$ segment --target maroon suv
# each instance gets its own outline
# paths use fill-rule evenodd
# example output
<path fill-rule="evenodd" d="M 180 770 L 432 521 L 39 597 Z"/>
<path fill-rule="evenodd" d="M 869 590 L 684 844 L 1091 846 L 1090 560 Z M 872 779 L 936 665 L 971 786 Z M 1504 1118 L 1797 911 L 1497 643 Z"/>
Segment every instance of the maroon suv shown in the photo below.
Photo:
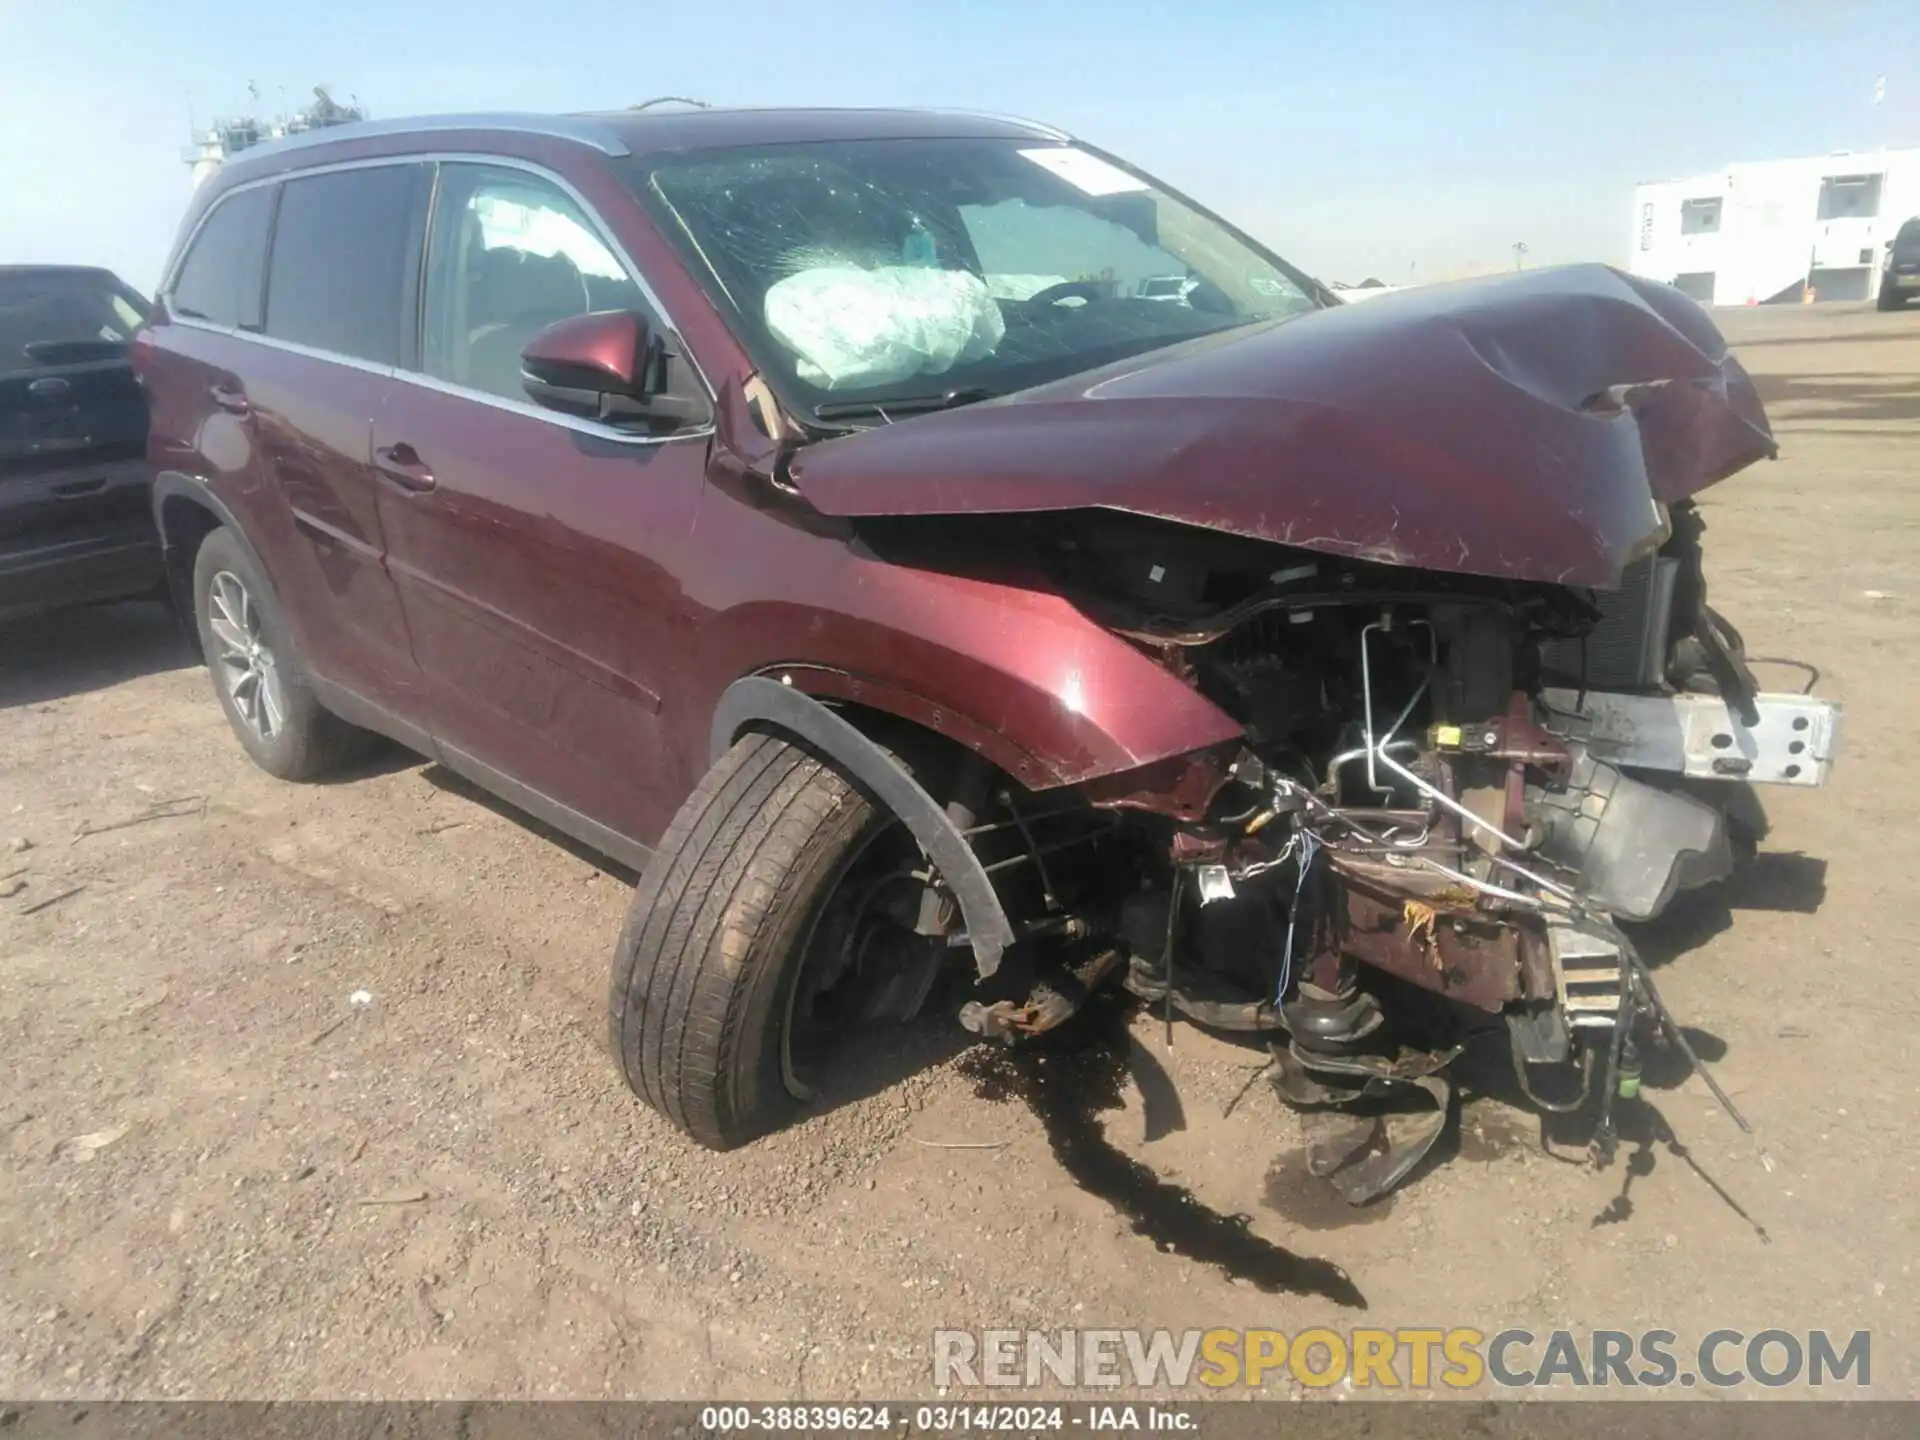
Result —
<path fill-rule="evenodd" d="M 612 1033 L 631 1086 L 704 1144 L 738 1144 L 791 1112 L 836 1034 L 950 998 L 970 1030 L 1014 1042 L 1057 1025 L 1100 985 L 1272 1043 L 1283 1096 L 1319 1111 L 1398 1090 L 1433 1107 L 1380 1153 L 1366 1126 L 1327 1129 L 1318 1162 L 1354 1200 L 1394 1184 L 1438 1133 L 1448 1061 L 1474 1032 L 1499 1026 L 1527 1092 L 1605 1100 L 1631 1081 L 1636 1027 L 1671 1026 L 1623 928 L 1725 872 L 1765 829 L 1753 783 L 1820 784 L 1838 733 L 1834 706 L 1757 690 L 1738 633 L 1706 604 L 1696 492 L 1775 449 L 1752 386 L 1701 308 L 1671 289 L 1593 265 L 1410 291 L 1351 308 L 1227 223 L 1121 161 L 1037 125 L 948 114 L 820 111 L 465 117 L 345 126 L 258 149 L 231 163 L 196 196 L 136 358 L 152 403 L 151 468 L 168 566 L 240 743 L 273 775 L 308 779 L 342 762 L 371 731 L 395 738 L 641 874 L 613 967 Z"/>

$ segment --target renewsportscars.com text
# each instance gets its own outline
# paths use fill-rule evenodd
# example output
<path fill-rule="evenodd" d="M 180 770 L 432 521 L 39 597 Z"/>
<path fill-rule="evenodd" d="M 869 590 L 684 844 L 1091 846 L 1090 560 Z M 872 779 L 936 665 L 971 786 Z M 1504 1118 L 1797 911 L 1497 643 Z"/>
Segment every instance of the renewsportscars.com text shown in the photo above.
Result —
<path fill-rule="evenodd" d="M 1290 1335 L 1277 1330 L 940 1330 L 933 1333 L 933 1383 L 941 1387 L 1023 1387 L 1254 1388 L 1279 1384 L 1385 1389 L 1471 1389 L 1487 1383 L 1499 1388 L 1868 1386 L 1871 1382 L 1871 1335 L 1865 1331 L 1715 1330 L 1689 1344 L 1668 1330 L 1532 1331 L 1429 1328 L 1310 1328 Z"/>

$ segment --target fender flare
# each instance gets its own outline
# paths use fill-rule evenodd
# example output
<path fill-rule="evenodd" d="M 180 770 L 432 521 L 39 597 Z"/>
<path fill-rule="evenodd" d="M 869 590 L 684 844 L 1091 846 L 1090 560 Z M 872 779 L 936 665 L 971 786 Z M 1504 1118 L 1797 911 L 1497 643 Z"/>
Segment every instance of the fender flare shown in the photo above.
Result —
<path fill-rule="evenodd" d="M 176 547 L 175 540 L 168 535 L 164 517 L 166 503 L 175 497 L 185 498 L 214 516 L 221 526 L 229 531 L 250 561 L 263 574 L 269 574 L 259 554 L 230 508 L 216 495 L 205 481 L 185 472 L 164 470 L 156 475 L 152 486 L 151 505 L 155 528 L 160 537 L 163 555 L 169 555 Z"/>
<path fill-rule="evenodd" d="M 151 490 L 150 506 L 154 526 L 161 545 L 162 563 L 174 609 L 191 642 L 198 648 L 198 633 L 195 621 L 190 572 L 185 578 L 179 578 L 173 561 L 178 550 L 177 536 L 169 536 L 164 516 L 167 502 L 181 497 L 208 513 L 228 532 L 261 575 L 271 574 L 234 514 L 203 479 L 186 472 L 162 469 L 155 474 Z"/>
<path fill-rule="evenodd" d="M 823 753 L 886 806 L 903 823 L 951 889 L 961 912 L 980 978 L 992 976 L 1015 937 L 1010 920 L 980 860 L 945 811 L 900 764 L 839 715 L 800 690 L 761 676 L 739 678 L 721 695 L 711 727 L 710 758 L 716 761 L 750 725 L 760 721 L 791 733 Z"/>

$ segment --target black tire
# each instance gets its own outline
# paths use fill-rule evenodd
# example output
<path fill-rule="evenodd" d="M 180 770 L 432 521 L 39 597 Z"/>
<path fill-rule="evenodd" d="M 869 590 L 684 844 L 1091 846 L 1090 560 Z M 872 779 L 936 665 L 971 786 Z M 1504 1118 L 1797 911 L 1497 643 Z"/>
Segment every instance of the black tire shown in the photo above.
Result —
<path fill-rule="evenodd" d="M 1904 308 L 1907 298 L 1904 294 L 1893 288 L 1888 280 L 1883 279 L 1877 300 L 1877 309 L 1883 312 L 1894 311 Z"/>
<path fill-rule="evenodd" d="M 339 770 L 365 754 L 374 737 L 326 711 L 314 695 L 311 681 L 290 641 L 273 587 L 227 529 L 209 530 L 196 555 L 193 576 L 194 623 L 218 700 L 237 738 L 258 767 L 281 779 L 296 781 L 316 779 Z M 238 578 L 259 614 L 260 637 L 272 656 L 283 699 L 280 724 L 267 736 L 257 732 L 243 715 L 223 675 L 220 658 L 223 646 L 213 630 L 210 594 L 216 577 L 224 573 Z"/>
<path fill-rule="evenodd" d="M 614 957 L 610 1003 L 611 1039 L 628 1084 L 638 1096 L 698 1142 L 713 1149 L 730 1149 L 782 1126 L 801 1102 L 784 1056 L 795 992 L 820 916 L 846 873 L 890 821 L 858 788 L 812 753 L 776 735 L 757 734 L 741 739 L 715 764 L 678 812 L 640 882 Z"/>

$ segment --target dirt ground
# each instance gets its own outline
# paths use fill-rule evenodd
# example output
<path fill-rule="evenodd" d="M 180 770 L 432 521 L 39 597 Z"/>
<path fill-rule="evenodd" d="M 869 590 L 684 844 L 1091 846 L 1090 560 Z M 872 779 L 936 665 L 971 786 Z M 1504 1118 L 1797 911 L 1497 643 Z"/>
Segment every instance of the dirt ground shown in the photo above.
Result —
<path fill-rule="evenodd" d="M 120 606 L 0 631 L 0 1076 L 0 1395 L 15 1397 L 887 1397 L 928 1394 L 934 1327 L 1446 1325 L 1708 1330 L 1871 1329 L 1875 1395 L 1918 1395 L 1914 1253 L 1920 1174 L 1907 1127 L 1920 1105 L 1911 877 L 1920 831 L 1905 773 L 1920 699 L 1920 315 L 1800 309 L 1722 314 L 1769 399 L 1785 454 L 1709 493 L 1708 577 L 1756 654 L 1809 659 L 1848 708 L 1843 760 L 1829 789 L 1771 795 L 1776 829 L 1744 882 L 1671 918 L 1649 942 L 1666 999 L 1703 1039 L 1759 1138 L 1741 1136 L 1697 1081 L 1666 1074 L 1630 1114 L 1623 1160 L 1604 1172 L 1542 1150 L 1535 1119 L 1495 1096 L 1470 1099 L 1451 1156 L 1389 1202 L 1357 1214 L 1322 1200 L 1299 1174 L 1300 1129 L 1262 1084 L 1223 1117 L 1258 1057 L 1192 1030 L 1136 1018 L 1132 1036 L 1170 1075 L 1183 1126 L 1150 1119 L 1133 1084 L 1104 1116 L 1045 1117 L 992 1083 L 939 1026 L 876 1042 L 802 1124 L 736 1154 L 701 1153 L 629 1096 L 602 1045 L 605 972 L 630 882 L 427 764 L 397 753 L 337 784 L 291 787 L 251 768 L 162 611 Z M 1214 1233 L 1229 1270 L 1157 1249 L 1069 1150 L 1102 1122 L 1142 1188 L 1156 1177 L 1249 1224 Z M 1167 1193 L 1119 1198 L 1150 1211 Z"/>

